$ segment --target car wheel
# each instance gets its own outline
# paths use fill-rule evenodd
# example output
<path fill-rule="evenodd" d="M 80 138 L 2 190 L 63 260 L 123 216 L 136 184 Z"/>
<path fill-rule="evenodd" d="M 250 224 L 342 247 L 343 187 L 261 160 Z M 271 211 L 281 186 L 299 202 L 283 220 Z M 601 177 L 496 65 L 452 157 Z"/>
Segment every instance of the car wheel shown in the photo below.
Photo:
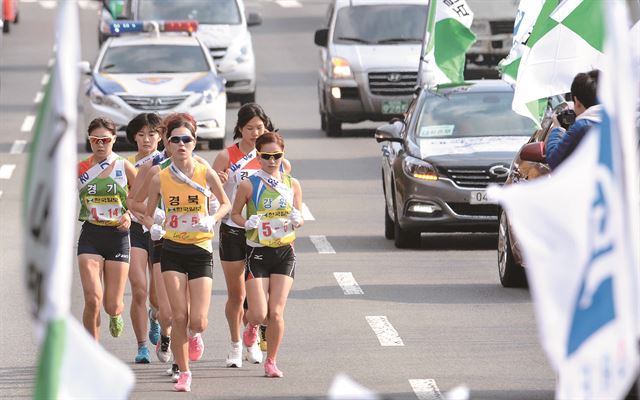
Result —
<path fill-rule="evenodd" d="M 523 267 L 515 262 L 511 248 L 511 244 L 509 238 L 508 224 L 506 214 L 503 209 L 500 215 L 498 237 L 498 269 L 500 281 L 503 287 L 513 288 L 520 287 L 526 287 L 526 274 Z"/>
<path fill-rule="evenodd" d="M 326 118 L 325 113 L 321 112 L 320 111 L 321 129 L 322 131 L 326 131 Z"/>
<path fill-rule="evenodd" d="M 224 138 L 220 138 L 216 139 L 210 139 L 208 142 L 208 146 L 210 150 L 217 149 L 215 150 L 220 150 L 224 148 Z"/>
<path fill-rule="evenodd" d="M 385 220 L 384 218 L 385 224 L 385 238 L 390 240 L 395 238 L 395 231 L 394 222 L 389 215 L 388 209 L 385 200 Z"/>
<path fill-rule="evenodd" d="M 238 96 L 241 106 L 246 104 L 249 103 L 255 103 L 255 92 L 252 93 L 240 95 Z"/>
<path fill-rule="evenodd" d="M 4 20 L 3 23 L 3 27 L 2 29 L 3 33 L 9 33 L 10 31 L 10 22 L 8 20 Z"/>
<path fill-rule="evenodd" d="M 332 137 L 340 137 L 342 132 L 341 127 L 341 122 L 335 118 L 329 113 L 325 113 L 325 123 L 327 136 Z"/>
<path fill-rule="evenodd" d="M 399 216 L 398 208 L 395 206 L 395 219 L 393 224 L 394 230 L 394 243 L 397 248 L 415 248 L 420 247 L 421 231 L 416 231 L 408 230 L 401 228 L 398 222 Z"/>

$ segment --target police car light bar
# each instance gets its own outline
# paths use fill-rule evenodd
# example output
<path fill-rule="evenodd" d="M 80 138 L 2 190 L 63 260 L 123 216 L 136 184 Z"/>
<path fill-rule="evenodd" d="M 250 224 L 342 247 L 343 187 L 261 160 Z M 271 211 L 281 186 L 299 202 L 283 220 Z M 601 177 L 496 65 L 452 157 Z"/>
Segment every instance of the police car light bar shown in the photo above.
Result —
<path fill-rule="evenodd" d="M 163 32 L 185 32 L 192 33 L 198 31 L 198 22 L 194 20 L 161 21 L 123 21 L 114 21 L 110 23 L 110 33 L 113 35 L 119 35 L 125 33 L 135 33 L 156 31 Z"/>

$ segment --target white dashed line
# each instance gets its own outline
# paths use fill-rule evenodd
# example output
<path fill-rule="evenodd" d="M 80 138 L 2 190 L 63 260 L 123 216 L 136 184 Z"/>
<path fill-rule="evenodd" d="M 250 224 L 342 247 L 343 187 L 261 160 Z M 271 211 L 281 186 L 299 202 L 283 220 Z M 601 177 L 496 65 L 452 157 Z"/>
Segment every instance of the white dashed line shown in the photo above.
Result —
<path fill-rule="evenodd" d="M 98 8 L 98 4 L 99 3 L 94 0 L 78 0 L 79 7 L 82 9 L 93 10 L 97 10 Z"/>
<path fill-rule="evenodd" d="M 57 1 L 53 0 L 41 0 L 39 3 L 43 8 L 48 9 L 52 9 L 56 7 L 57 5 Z"/>
<path fill-rule="evenodd" d="M 20 0 L 22 4 L 23 3 L 34 3 L 38 1 L 36 0 Z"/>
<path fill-rule="evenodd" d="M 441 393 L 434 379 L 409 379 L 409 382 L 414 392 L 419 400 L 443 400 L 444 398 Z"/>
<path fill-rule="evenodd" d="M 50 78 L 50 76 L 48 73 L 44 75 L 43 76 L 41 80 L 41 85 L 46 85 L 48 82 Z"/>
<path fill-rule="evenodd" d="M 20 154 L 23 152 L 26 145 L 26 140 L 15 140 L 10 150 L 10 154 Z"/>
<path fill-rule="evenodd" d="M 304 220 L 307 221 L 314 221 L 315 219 L 311 213 L 309 209 L 305 203 L 303 203 L 302 206 L 302 215 Z"/>
<path fill-rule="evenodd" d="M 16 165 L 12 164 L 4 164 L 0 166 L 0 179 L 6 179 L 6 180 L 10 179 L 16 167 Z"/>
<path fill-rule="evenodd" d="M 324 235 L 310 235 L 309 237 L 312 242 L 316 248 L 319 254 L 335 254 L 335 251 L 327 239 Z"/>
<path fill-rule="evenodd" d="M 2 198 L 2 196 L 3 192 L 1 190 L 0 192 L 0 198 Z"/>
<path fill-rule="evenodd" d="M 53 66 L 55 62 L 55 58 L 50 58 L 47 65 L 49 66 L 47 67 L 49 67 Z"/>
<path fill-rule="evenodd" d="M 351 272 L 334 272 L 334 276 L 336 280 L 342 289 L 345 295 L 356 295 L 363 294 L 362 290 L 356 281 Z"/>
<path fill-rule="evenodd" d="M 33 102 L 37 104 L 41 102 L 44 96 L 44 93 L 42 92 L 37 92 L 35 97 L 33 101 Z"/>
<path fill-rule="evenodd" d="M 32 129 L 35 122 L 35 116 L 33 115 L 30 115 L 26 116 L 21 127 L 21 131 L 24 132 L 30 132 Z"/>
<path fill-rule="evenodd" d="M 404 346 L 404 344 L 398 333 L 388 320 L 386 316 L 366 316 L 367 321 L 373 330 L 382 346 Z"/>
<path fill-rule="evenodd" d="M 302 7 L 301 3 L 296 0 L 276 0 L 276 3 L 279 5 L 284 8 L 297 8 Z"/>

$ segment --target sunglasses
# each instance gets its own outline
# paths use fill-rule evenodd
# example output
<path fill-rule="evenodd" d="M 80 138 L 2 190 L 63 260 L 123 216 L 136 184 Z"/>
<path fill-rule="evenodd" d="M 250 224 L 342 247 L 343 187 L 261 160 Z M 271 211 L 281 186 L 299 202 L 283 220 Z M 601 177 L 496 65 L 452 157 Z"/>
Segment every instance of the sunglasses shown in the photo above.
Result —
<path fill-rule="evenodd" d="M 89 140 L 91 144 L 101 144 L 105 145 L 110 143 L 116 138 L 112 137 L 105 137 L 89 136 Z"/>
<path fill-rule="evenodd" d="M 271 159 L 273 157 L 274 160 L 277 160 L 283 157 L 284 153 L 285 152 L 257 152 L 257 153 L 262 159 L 267 160 Z"/>
<path fill-rule="evenodd" d="M 168 139 L 170 143 L 177 144 L 181 142 L 185 143 L 186 144 L 191 142 L 195 140 L 194 139 L 192 136 L 188 135 L 183 135 L 185 136 L 172 136 Z"/>

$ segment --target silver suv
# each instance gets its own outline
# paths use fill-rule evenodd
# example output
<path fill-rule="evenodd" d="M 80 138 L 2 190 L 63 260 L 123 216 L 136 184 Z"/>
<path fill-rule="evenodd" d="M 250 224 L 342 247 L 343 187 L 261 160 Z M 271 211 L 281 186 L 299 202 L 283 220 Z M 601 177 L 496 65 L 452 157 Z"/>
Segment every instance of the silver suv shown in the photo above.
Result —
<path fill-rule="evenodd" d="M 329 6 L 325 21 L 325 28 L 315 31 L 315 44 L 320 46 L 321 62 L 318 81 L 318 97 L 322 128 L 330 136 L 341 136 L 341 123 L 357 123 L 365 120 L 385 121 L 403 114 L 412 98 L 416 87 L 421 48 L 427 20 L 428 2 L 421 0 L 333 0 Z"/>

